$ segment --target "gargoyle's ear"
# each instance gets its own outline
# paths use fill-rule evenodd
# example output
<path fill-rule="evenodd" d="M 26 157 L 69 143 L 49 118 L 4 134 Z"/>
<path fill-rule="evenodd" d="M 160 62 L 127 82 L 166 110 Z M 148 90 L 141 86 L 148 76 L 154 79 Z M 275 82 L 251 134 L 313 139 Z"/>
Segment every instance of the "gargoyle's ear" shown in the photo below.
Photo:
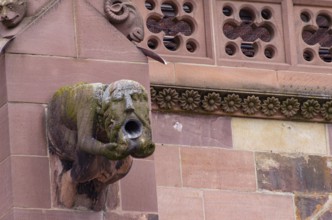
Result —
<path fill-rule="evenodd" d="M 109 104 L 111 100 L 111 95 L 114 91 L 115 89 L 113 85 L 113 83 L 112 83 L 108 85 L 104 91 L 102 98 L 102 111 L 105 112 L 109 106 Z"/>

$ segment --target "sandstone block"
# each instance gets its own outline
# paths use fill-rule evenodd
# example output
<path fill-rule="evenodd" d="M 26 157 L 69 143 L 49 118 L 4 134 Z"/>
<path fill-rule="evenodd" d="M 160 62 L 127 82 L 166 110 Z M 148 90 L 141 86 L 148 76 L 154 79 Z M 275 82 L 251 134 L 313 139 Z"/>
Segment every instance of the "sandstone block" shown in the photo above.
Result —
<path fill-rule="evenodd" d="M 288 152 L 298 152 L 312 154 L 327 154 L 327 149 L 326 128 L 324 124 L 283 121 L 254 119 L 232 118 L 233 147 L 236 149 L 259 151 Z"/>

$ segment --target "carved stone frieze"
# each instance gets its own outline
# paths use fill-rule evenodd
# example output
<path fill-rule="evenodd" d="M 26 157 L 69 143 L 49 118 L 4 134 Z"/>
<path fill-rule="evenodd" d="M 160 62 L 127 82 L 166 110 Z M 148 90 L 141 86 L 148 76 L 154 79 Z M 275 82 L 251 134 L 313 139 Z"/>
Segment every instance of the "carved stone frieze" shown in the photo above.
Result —
<path fill-rule="evenodd" d="M 57 162 L 57 167 L 54 171 L 57 201 L 59 205 L 63 205 L 68 208 L 79 206 L 83 194 L 86 201 L 85 206 L 94 210 L 100 210 L 104 208 L 108 185 L 124 177 L 129 171 L 133 161 L 132 157 L 141 158 L 151 155 L 156 147 L 152 144 L 149 114 L 148 96 L 144 88 L 137 82 L 129 80 L 121 80 L 108 85 L 98 83 L 90 84 L 82 83 L 61 88 L 54 95 L 48 107 L 47 118 L 47 126 L 50 152 Z"/>
<path fill-rule="evenodd" d="M 332 101 L 330 97 L 319 97 L 283 94 L 278 94 L 258 93 L 238 91 L 205 89 L 199 88 L 178 87 L 161 85 L 152 85 L 151 90 L 152 110 L 157 111 L 186 112 L 190 113 L 209 114 L 246 117 L 265 118 L 290 120 L 329 122 L 332 118 Z"/>

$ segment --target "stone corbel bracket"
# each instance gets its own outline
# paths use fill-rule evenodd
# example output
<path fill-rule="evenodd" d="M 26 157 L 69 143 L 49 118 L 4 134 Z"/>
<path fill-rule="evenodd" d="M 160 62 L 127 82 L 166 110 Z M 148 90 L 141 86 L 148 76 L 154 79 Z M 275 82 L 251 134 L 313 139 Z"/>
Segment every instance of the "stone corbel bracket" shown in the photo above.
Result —
<path fill-rule="evenodd" d="M 90 84 L 82 83 L 61 88 L 54 95 L 48 106 L 47 117 L 47 127 L 50 151 L 54 169 L 54 179 L 56 191 L 56 198 L 58 205 L 73 208 L 81 206 L 98 211 L 105 208 L 107 186 L 124 177 L 129 171 L 133 161 L 132 157 L 141 158 L 147 157 L 153 153 L 155 146 L 152 142 L 149 115 L 148 95 L 143 86 L 132 80 L 121 80 L 108 85 L 98 83 Z"/>
<path fill-rule="evenodd" d="M 151 90 L 152 110 L 156 111 L 207 114 L 229 116 L 247 117 L 273 119 L 290 120 L 305 121 L 322 122 L 329 123 L 332 119 L 332 99 L 329 97 L 323 97 L 305 96 L 286 94 L 278 94 L 224 90 L 219 90 L 196 88 L 180 87 L 161 85 L 152 85 Z"/>

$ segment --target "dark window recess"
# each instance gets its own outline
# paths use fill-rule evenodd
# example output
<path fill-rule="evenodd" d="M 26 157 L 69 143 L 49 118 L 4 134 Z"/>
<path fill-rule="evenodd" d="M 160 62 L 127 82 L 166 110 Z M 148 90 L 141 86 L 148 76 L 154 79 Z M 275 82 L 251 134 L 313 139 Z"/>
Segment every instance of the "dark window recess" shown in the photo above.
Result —
<path fill-rule="evenodd" d="M 241 9 L 239 13 L 240 18 L 242 22 L 247 23 L 251 23 L 253 22 L 255 18 L 254 19 L 254 14 L 251 9 L 244 8 L 246 9 Z"/>
<path fill-rule="evenodd" d="M 306 26 L 302 32 L 302 37 L 305 43 L 306 43 L 309 45 L 313 45 L 318 44 L 323 47 L 332 47 L 332 30 L 330 30 L 327 28 L 321 28 L 321 27 L 316 30 L 315 29 L 313 26 L 308 26 L 307 28 Z"/>
<path fill-rule="evenodd" d="M 197 44 L 193 41 L 188 41 L 186 44 L 186 49 L 190 52 L 192 53 L 196 51 L 197 49 Z"/>
<path fill-rule="evenodd" d="M 330 19 L 327 15 L 319 14 L 317 17 L 316 22 L 319 28 L 329 28 L 330 24 Z"/>
<path fill-rule="evenodd" d="M 175 51 L 179 48 L 180 42 L 179 38 L 178 37 L 170 36 L 166 36 L 163 38 L 163 42 L 165 47 L 166 48 L 171 51 Z"/>
<path fill-rule="evenodd" d="M 331 52 L 329 48 L 320 48 L 319 51 L 319 56 L 324 62 L 328 62 L 330 63 L 332 61 Z"/>
<path fill-rule="evenodd" d="M 188 3 L 184 3 L 183 6 L 183 10 L 187 13 L 191 13 L 193 10 L 193 5 L 191 3 L 187 2 Z"/>
<path fill-rule="evenodd" d="M 275 52 L 274 48 L 270 47 L 266 47 L 268 48 L 265 48 L 264 53 L 265 57 L 269 59 L 272 59 L 274 57 L 275 53 Z"/>
<path fill-rule="evenodd" d="M 153 10 L 155 7 L 155 6 L 154 2 L 150 0 L 146 0 L 145 3 L 145 8 L 149 10 Z"/>
<path fill-rule="evenodd" d="M 232 44 L 228 44 L 227 46 L 226 44 L 225 50 L 226 54 L 230 55 L 228 56 L 233 56 L 236 52 L 236 47 Z"/>
<path fill-rule="evenodd" d="M 272 16 L 272 12 L 268 9 L 264 9 L 261 11 L 261 15 L 265 20 L 269 20 Z"/>
<path fill-rule="evenodd" d="M 227 6 L 223 7 L 223 14 L 226 16 L 231 16 L 233 14 L 233 10 L 230 6 Z"/>
<path fill-rule="evenodd" d="M 161 10 L 165 17 L 175 17 L 177 14 L 177 9 L 176 5 L 172 3 L 166 3 L 168 2 L 164 3 L 161 6 Z"/>
<path fill-rule="evenodd" d="M 313 60 L 314 56 L 312 52 L 308 50 L 305 50 L 303 53 L 303 57 L 307 62 L 308 60 L 308 62 Z"/>
<path fill-rule="evenodd" d="M 244 55 L 248 57 L 254 57 L 255 55 L 255 49 L 254 44 L 248 43 L 242 43 L 241 46 L 241 50 Z"/>
<path fill-rule="evenodd" d="M 253 42 L 259 39 L 265 42 L 267 42 L 271 41 L 273 34 L 273 30 L 271 27 L 265 26 L 260 26 L 258 27 L 254 24 L 241 23 L 239 26 L 229 22 L 230 23 L 226 23 L 223 27 L 223 31 L 226 37 L 230 39 L 235 39 L 239 37 L 243 40 L 247 42 Z"/>
<path fill-rule="evenodd" d="M 311 17 L 309 13 L 307 12 L 302 12 L 300 15 L 302 21 L 305 22 L 309 22 L 311 19 Z"/>
<path fill-rule="evenodd" d="M 157 40 L 152 38 L 153 39 L 149 39 L 147 43 L 147 44 L 150 49 L 156 49 L 158 46 L 158 41 Z"/>
<path fill-rule="evenodd" d="M 162 31 L 168 36 L 175 36 L 180 33 L 181 33 L 186 36 L 190 36 L 193 32 L 193 28 L 189 21 L 183 20 L 179 21 L 176 17 L 165 17 L 161 19 L 157 20 L 159 19 L 153 17 L 149 17 L 147 20 L 147 28 L 153 33 L 159 33 Z"/>

